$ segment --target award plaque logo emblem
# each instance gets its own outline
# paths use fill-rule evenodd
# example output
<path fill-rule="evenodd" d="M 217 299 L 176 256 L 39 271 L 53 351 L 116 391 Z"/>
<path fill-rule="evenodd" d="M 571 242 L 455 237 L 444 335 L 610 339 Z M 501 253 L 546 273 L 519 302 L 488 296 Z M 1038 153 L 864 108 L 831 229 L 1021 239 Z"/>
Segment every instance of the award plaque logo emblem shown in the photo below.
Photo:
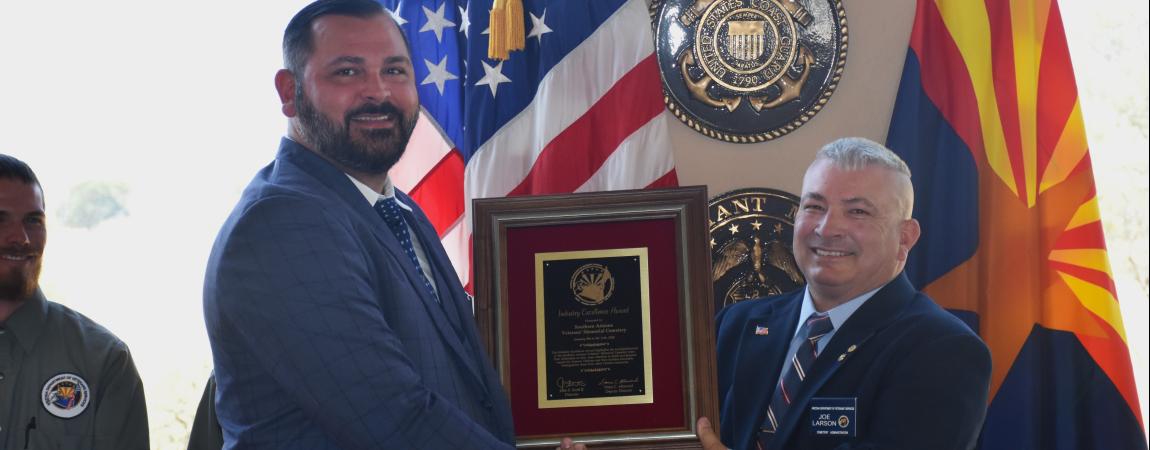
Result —
<path fill-rule="evenodd" d="M 570 287 L 575 298 L 579 303 L 590 306 L 600 305 L 610 298 L 615 288 L 615 280 L 608 268 L 601 264 L 592 263 L 583 265 L 576 269 L 570 280 Z"/>
<path fill-rule="evenodd" d="M 798 208 L 799 198 L 787 192 L 764 188 L 750 188 L 727 192 L 709 200 L 709 226 L 712 261 L 712 277 L 716 310 L 739 301 L 784 293 L 803 285 L 805 281 L 794 259 L 792 245 L 795 214 Z"/>
<path fill-rule="evenodd" d="M 845 12 L 840 0 L 657 0 L 651 6 L 652 19 L 657 21 L 656 37 L 657 55 L 664 83 L 665 101 L 670 111 L 683 122 L 704 135 L 724 141 L 743 143 L 760 142 L 782 136 L 809 121 L 827 102 L 838 83 L 845 65 L 847 34 Z"/>

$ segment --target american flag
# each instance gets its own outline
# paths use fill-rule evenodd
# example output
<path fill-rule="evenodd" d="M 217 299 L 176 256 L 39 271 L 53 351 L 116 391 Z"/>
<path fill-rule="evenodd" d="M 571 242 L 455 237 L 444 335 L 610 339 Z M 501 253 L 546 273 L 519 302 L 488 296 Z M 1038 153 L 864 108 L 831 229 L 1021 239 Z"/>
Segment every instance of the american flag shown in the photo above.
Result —
<path fill-rule="evenodd" d="M 663 108 L 663 96 L 646 4 L 641 0 L 524 0 L 523 7 L 525 47 L 502 62 L 487 58 L 491 0 L 380 0 L 401 25 L 410 42 L 423 113 L 404 156 L 390 172 L 394 184 L 411 195 L 429 215 L 463 283 L 470 288 L 471 199 L 480 198 L 676 186 L 677 181 Z"/>

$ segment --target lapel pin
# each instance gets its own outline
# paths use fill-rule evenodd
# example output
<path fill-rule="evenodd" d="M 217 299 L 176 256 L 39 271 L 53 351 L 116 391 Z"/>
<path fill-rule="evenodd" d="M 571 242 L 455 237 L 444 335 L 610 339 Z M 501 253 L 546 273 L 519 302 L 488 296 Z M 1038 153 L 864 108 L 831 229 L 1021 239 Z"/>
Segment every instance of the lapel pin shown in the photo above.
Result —
<path fill-rule="evenodd" d="M 847 348 L 846 353 L 842 353 L 838 358 L 838 361 L 841 362 L 845 361 L 845 360 L 850 353 L 852 353 L 857 350 L 858 346 L 854 344 L 852 344 Z"/>
<path fill-rule="evenodd" d="M 766 327 L 757 325 L 754 330 L 754 334 L 760 336 L 768 335 L 770 330 Z"/>

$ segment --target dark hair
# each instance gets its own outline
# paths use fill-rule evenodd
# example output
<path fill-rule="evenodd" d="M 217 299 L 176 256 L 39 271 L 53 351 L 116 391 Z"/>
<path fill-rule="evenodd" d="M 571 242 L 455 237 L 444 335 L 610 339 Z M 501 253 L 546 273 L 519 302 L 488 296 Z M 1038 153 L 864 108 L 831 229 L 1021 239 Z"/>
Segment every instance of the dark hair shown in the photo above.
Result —
<path fill-rule="evenodd" d="M 4 154 L 0 154 L 0 179 L 14 179 L 30 185 L 34 185 L 40 187 L 39 181 L 32 169 L 24 162 L 14 157 Z"/>
<path fill-rule="evenodd" d="M 379 15 L 384 15 L 395 24 L 394 20 L 381 4 L 374 0 L 318 0 L 303 8 L 291 19 L 284 32 L 282 47 L 285 68 L 300 77 L 307 60 L 313 50 L 313 36 L 311 30 L 312 23 L 318 18 L 328 15 L 337 15 L 361 18 L 370 18 Z M 400 29 L 407 52 L 411 55 L 411 49 L 406 36 Z"/>

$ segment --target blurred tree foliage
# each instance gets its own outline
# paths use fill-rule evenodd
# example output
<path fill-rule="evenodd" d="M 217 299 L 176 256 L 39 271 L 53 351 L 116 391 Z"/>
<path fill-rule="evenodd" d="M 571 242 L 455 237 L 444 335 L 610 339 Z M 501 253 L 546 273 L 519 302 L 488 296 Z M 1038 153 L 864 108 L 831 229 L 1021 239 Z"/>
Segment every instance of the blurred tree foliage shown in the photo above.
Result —
<path fill-rule="evenodd" d="M 91 229 L 103 222 L 116 217 L 129 215 L 125 200 L 129 192 L 128 186 L 122 182 L 99 181 L 86 181 L 73 187 L 58 209 L 58 216 L 65 226 L 76 228 L 84 228 Z"/>

